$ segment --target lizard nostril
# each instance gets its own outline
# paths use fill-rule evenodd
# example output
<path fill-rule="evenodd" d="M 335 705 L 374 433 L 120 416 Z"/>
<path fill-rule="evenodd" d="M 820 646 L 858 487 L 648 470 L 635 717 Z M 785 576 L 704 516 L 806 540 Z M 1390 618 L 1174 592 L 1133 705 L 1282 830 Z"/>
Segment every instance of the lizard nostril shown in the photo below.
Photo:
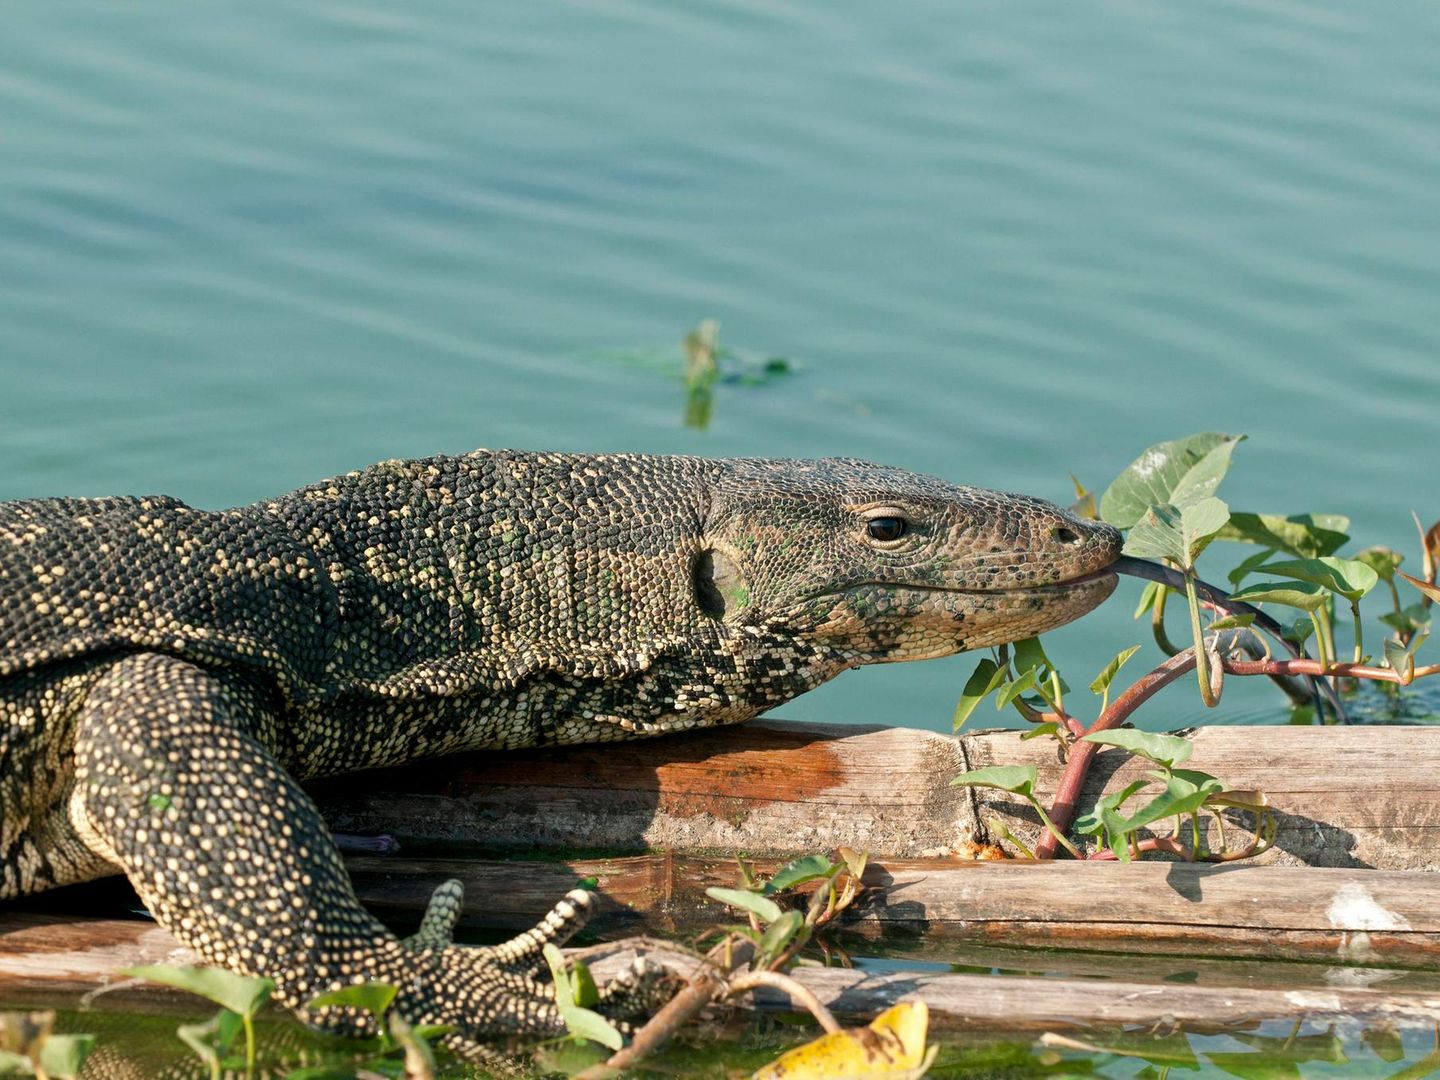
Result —
<path fill-rule="evenodd" d="M 1051 529 L 1052 538 L 1061 543 L 1066 544 L 1074 544 L 1080 541 L 1082 538 L 1079 533 L 1066 526 L 1057 526 Z"/>

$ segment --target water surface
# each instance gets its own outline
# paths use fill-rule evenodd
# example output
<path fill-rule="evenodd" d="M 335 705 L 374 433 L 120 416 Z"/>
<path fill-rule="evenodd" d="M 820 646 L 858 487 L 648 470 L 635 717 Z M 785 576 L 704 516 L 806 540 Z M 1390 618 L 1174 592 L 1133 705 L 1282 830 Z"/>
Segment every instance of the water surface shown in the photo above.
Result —
<path fill-rule="evenodd" d="M 487 446 L 793 456 L 853 454 L 980 484 L 1068 500 L 1067 471 L 1102 485 L 1149 442 L 1207 428 L 1251 433 L 1224 494 L 1238 509 L 1348 512 L 1358 542 L 1413 547 L 1409 508 L 1440 518 L 1432 451 L 1440 406 L 1440 66 L 1440 7 L 1341 3 L 1044 5 L 723 0 L 484 5 L 337 0 L 305 5 L 21 0 L 8 8 L 0 60 L 0 497 L 165 491 L 206 507 L 246 502 L 376 460 Z M 790 717 L 945 726 L 971 660 L 858 671 L 781 711 Z M 630 355 L 678 354 L 679 337 L 702 317 L 717 317 L 730 345 L 793 360 L 800 373 L 762 388 L 723 387 L 708 431 L 684 427 L 680 383 Z M 1138 588 L 1127 582 L 1118 598 L 1053 641 L 1077 686 L 1139 632 L 1128 618 Z M 1265 687 L 1232 687 L 1222 717 L 1237 722 L 1284 718 Z M 1151 725 L 1193 723 L 1202 711 L 1187 688 L 1150 706 Z"/>

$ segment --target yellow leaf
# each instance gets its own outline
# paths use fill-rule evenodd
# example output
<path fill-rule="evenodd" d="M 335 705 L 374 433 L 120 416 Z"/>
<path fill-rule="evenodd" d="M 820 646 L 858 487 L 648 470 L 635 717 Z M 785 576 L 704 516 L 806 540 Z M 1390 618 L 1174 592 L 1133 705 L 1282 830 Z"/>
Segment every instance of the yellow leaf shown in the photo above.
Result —
<path fill-rule="evenodd" d="M 865 1028 L 849 1029 L 827 1035 L 788 1052 L 753 1075 L 752 1080 L 825 1080 L 829 1078 L 883 1078 L 887 1080 L 915 1080 L 927 1072 L 939 1048 L 927 1047 L 928 1009 L 923 1001 L 897 1003 Z"/>

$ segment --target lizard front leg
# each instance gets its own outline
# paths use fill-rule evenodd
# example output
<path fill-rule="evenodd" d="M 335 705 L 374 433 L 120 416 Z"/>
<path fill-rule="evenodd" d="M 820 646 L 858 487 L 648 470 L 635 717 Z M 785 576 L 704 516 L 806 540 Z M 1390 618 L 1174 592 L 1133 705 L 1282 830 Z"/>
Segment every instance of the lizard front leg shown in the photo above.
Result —
<path fill-rule="evenodd" d="M 276 729 L 267 694 L 233 673 L 211 671 L 174 657 L 145 653 L 117 660 L 87 694 L 77 731 L 77 788 L 71 809 L 78 831 L 105 856 L 121 866 L 157 920 L 208 962 L 275 981 L 277 1001 L 298 1010 L 321 991 L 373 979 L 399 986 L 396 1008 L 411 1023 L 450 1025 L 462 1038 L 500 1032 L 553 1033 L 564 1030 L 550 988 L 504 956 L 450 944 L 438 930 L 451 915 L 449 902 L 418 942 L 403 943 L 360 906 L 318 809 L 257 737 Z M 306 1018 L 325 1027 L 367 1034 L 365 1017 L 327 1009 Z"/>

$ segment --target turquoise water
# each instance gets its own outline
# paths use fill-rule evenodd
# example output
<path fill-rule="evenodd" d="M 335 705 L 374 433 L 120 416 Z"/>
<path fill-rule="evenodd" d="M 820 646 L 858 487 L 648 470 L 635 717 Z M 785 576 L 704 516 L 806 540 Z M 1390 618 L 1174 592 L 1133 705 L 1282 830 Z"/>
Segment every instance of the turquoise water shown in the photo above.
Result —
<path fill-rule="evenodd" d="M 975 483 L 1069 500 L 1068 471 L 1101 486 L 1150 442 L 1208 428 L 1251 433 L 1223 493 L 1237 509 L 1348 512 L 1358 541 L 1414 548 L 1409 509 L 1440 518 L 1433 456 L 1440 397 L 1440 7 L 1410 3 L 1110 4 L 690 2 L 233 4 L 22 0 L 7 7 L 0 76 L 0 497 L 163 491 L 209 507 L 246 502 L 382 458 L 495 446 L 768 455 L 855 454 Z M 969 659 L 859 671 L 781 711 L 785 716 L 945 727 Z M 722 386 L 708 431 L 683 426 L 678 339 L 702 317 L 719 318 L 729 345 L 792 360 L 798 373 L 762 387 Z M 1052 642 L 1076 686 L 1139 633 L 1128 617 L 1139 587 L 1127 582 L 1117 599 Z M 1219 716 L 1239 723 L 1285 715 L 1267 688 L 1232 686 Z M 1194 693 L 1174 689 L 1148 710 L 1152 726 L 1200 719 Z"/>

